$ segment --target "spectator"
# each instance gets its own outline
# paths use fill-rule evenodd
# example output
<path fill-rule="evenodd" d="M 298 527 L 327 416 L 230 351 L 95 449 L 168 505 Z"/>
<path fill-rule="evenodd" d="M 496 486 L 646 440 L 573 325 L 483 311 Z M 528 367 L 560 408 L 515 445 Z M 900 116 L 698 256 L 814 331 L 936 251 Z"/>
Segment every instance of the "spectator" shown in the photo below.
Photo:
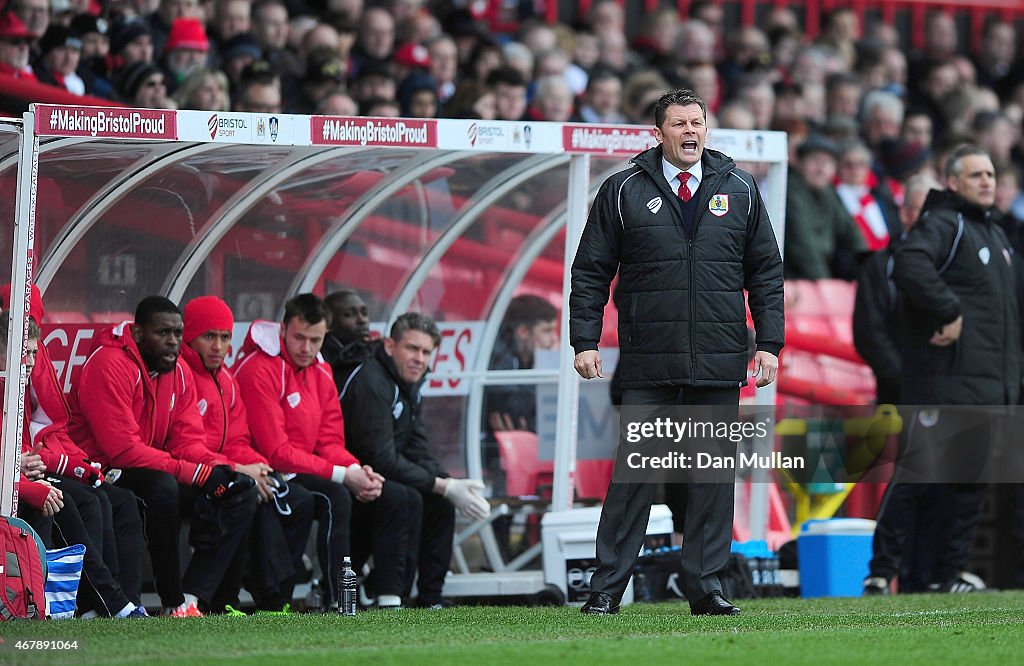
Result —
<path fill-rule="evenodd" d="M 115 69 L 126 67 L 138 62 L 152 63 L 154 56 L 154 48 L 152 34 L 145 21 L 137 17 L 128 17 L 121 22 L 115 24 L 111 32 L 110 45 L 110 52 L 120 63 Z"/>
<path fill-rule="evenodd" d="M 11 0 L 6 9 L 10 13 L 16 16 L 31 36 L 33 41 L 42 37 L 50 26 L 50 13 L 49 0 Z"/>
<path fill-rule="evenodd" d="M 213 31 L 217 44 L 223 46 L 223 44 L 237 35 L 250 33 L 252 24 L 251 15 L 252 6 L 250 0 L 215 0 L 213 22 L 214 29 Z"/>
<path fill-rule="evenodd" d="M 40 57 L 33 70 L 38 80 L 42 83 L 58 86 L 76 95 L 85 95 L 88 90 L 85 82 L 77 72 L 81 58 L 82 41 L 65 26 L 54 24 L 49 27 L 39 43 Z"/>
<path fill-rule="evenodd" d="M 245 112 L 274 114 L 282 112 L 282 104 L 281 83 L 279 77 L 271 73 L 269 65 L 263 61 L 257 61 L 251 65 L 250 69 L 255 70 L 242 84 L 235 103 L 235 110 Z"/>
<path fill-rule="evenodd" d="M 589 78 L 583 104 L 580 108 L 579 115 L 584 122 L 617 124 L 626 122 L 626 116 L 621 112 L 622 102 L 622 82 L 616 74 L 607 69 L 599 69 L 592 73 Z"/>
<path fill-rule="evenodd" d="M 354 100 L 361 105 L 371 99 L 382 99 L 387 100 L 396 99 L 397 86 L 388 65 L 374 62 L 367 62 L 358 71 L 349 88 L 349 92 Z"/>
<path fill-rule="evenodd" d="M 837 173 L 836 193 L 857 226 L 869 251 L 877 251 L 889 245 L 890 237 L 897 237 L 901 231 L 896 204 L 888 190 L 871 171 L 871 154 L 865 145 L 858 141 L 844 146 L 840 152 Z"/>
<path fill-rule="evenodd" d="M 297 573 L 304 570 L 302 559 L 312 525 L 314 500 L 311 494 L 299 484 L 288 484 L 253 447 L 245 408 L 237 382 L 224 362 L 229 352 L 234 321 L 233 314 L 226 303 L 212 295 L 192 299 L 185 307 L 182 356 L 195 375 L 197 405 L 203 421 L 207 447 L 228 459 L 237 471 L 250 476 L 256 483 L 260 503 L 253 524 L 250 576 L 246 584 L 258 610 L 281 611 L 291 599 Z M 234 580 L 224 589 L 237 593 L 248 549 L 240 548 L 229 571 Z M 226 598 L 219 600 L 222 605 L 237 604 L 237 599 Z"/>
<path fill-rule="evenodd" d="M 157 65 L 150 62 L 144 62 L 140 61 L 124 67 L 118 71 L 114 84 L 118 97 L 128 105 L 141 108 L 168 109 L 174 109 L 174 103 L 167 95 L 165 77 Z"/>
<path fill-rule="evenodd" d="M 301 97 L 295 100 L 289 111 L 297 113 L 312 113 L 320 101 L 327 95 L 339 89 L 344 89 L 347 66 L 343 59 L 331 47 L 317 47 L 309 53 L 307 58 L 306 73 L 301 85 Z"/>
<path fill-rule="evenodd" d="M 864 97 L 861 113 L 861 123 L 863 135 L 866 144 L 873 150 L 877 150 L 884 139 L 898 138 L 904 115 L 904 106 L 900 98 L 891 93 L 883 91 L 872 91 Z"/>
<path fill-rule="evenodd" d="M 219 70 L 202 69 L 192 72 L 185 80 L 175 93 L 174 99 L 179 108 L 206 111 L 230 111 L 229 83 L 226 75 Z"/>
<path fill-rule="evenodd" d="M 401 107 L 402 116 L 417 118 L 438 118 L 439 104 L 436 84 L 427 73 L 415 72 L 405 78 L 398 88 L 397 97 Z"/>
<path fill-rule="evenodd" d="M 29 63 L 30 53 L 30 43 L 36 38 L 21 21 L 13 11 L 0 14 L 0 73 L 29 81 L 36 81 L 36 77 Z"/>
<path fill-rule="evenodd" d="M 458 118 L 469 118 L 487 120 L 495 120 L 497 112 L 495 95 L 493 91 L 485 86 L 472 80 L 466 80 L 459 85 L 445 106 L 445 113 L 447 117 Z"/>
<path fill-rule="evenodd" d="M 314 495 L 318 524 L 318 556 L 334 604 L 339 600 L 338 580 L 344 556 L 352 556 L 357 571 L 372 551 L 375 566 L 377 603 L 382 606 L 399 606 L 405 578 L 405 558 L 413 527 L 414 494 L 400 484 L 387 481 L 369 465 L 362 465 L 346 446 L 345 426 L 331 370 L 319 353 L 328 329 L 330 315 L 322 300 L 311 294 L 302 294 L 286 302 L 282 324 L 257 320 L 251 326 L 234 371 L 241 390 L 255 447 L 278 472 L 295 475 L 293 482 L 308 489 Z M 358 410 L 350 421 L 364 418 Z"/>
<path fill-rule="evenodd" d="M 379 98 L 371 97 L 363 102 L 360 106 L 360 110 L 359 115 L 373 117 L 385 117 L 396 118 L 401 116 L 401 110 L 398 101 L 394 99 Z"/>
<path fill-rule="evenodd" d="M 388 65 L 395 47 L 395 24 L 394 19 L 389 11 L 382 6 L 369 7 L 363 12 L 360 22 L 356 45 L 353 50 L 353 58 L 357 72 L 364 66 L 369 64 L 382 65 Z"/>
<path fill-rule="evenodd" d="M 327 95 L 317 106 L 316 113 L 323 115 L 348 116 L 358 116 L 358 107 L 355 101 L 347 94 L 343 92 L 336 91 Z"/>
<path fill-rule="evenodd" d="M 470 519 L 481 520 L 489 514 L 489 504 L 479 495 L 484 485 L 476 480 L 451 478 L 428 448 L 428 438 L 421 414 L 422 399 L 420 391 L 432 352 L 440 341 L 440 331 L 431 319 L 418 313 L 406 313 L 397 318 L 388 337 L 377 347 L 373 358 L 352 375 L 341 399 L 342 409 L 351 416 L 345 422 L 345 436 L 353 451 L 385 475 L 389 481 L 415 491 L 409 504 L 415 523 L 408 549 L 406 592 L 411 590 L 413 574 L 418 571 L 418 601 L 421 606 L 439 608 L 443 605 L 442 590 L 452 553 L 456 508 Z"/>
<path fill-rule="evenodd" d="M 180 357 L 182 321 L 179 309 L 166 298 L 154 296 L 142 300 L 136 309 L 135 320 L 101 331 L 71 393 L 70 436 L 96 461 L 122 470 L 117 485 L 131 490 L 144 504 L 145 532 L 157 590 L 166 615 L 177 617 L 201 616 L 200 603 L 210 609 L 249 528 L 256 506 L 256 492 L 251 478 L 233 471 L 226 458 L 207 449 L 192 372 Z M 193 515 L 191 542 L 195 550 L 184 576 L 179 562 L 181 516 Z"/>
<path fill-rule="evenodd" d="M 544 77 L 536 81 L 536 91 L 527 115 L 532 119 L 537 120 L 556 122 L 566 122 L 573 116 L 573 95 L 564 78 L 556 75 Z"/>
<path fill-rule="evenodd" d="M 1014 64 L 1017 51 L 1017 32 L 1015 27 L 1012 23 L 1000 20 L 990 20 L 986 25 L 979 53 L 975 61 L 979 83 L 1000 93 L 1005 93 L 1005 87 Z"/>
<path fill-rule="evenodd" d="M 414 43 L 405 43 L 397 49 L 393 58 L 392 71 L 397 81 L 403 81 L 411 74 L 426 74 L 430 66 L 430 59 L 428 50 L 424 46 Z"/>
<path fill-rule="evenodd" d="M 534 59 L 533 55 L 525 45 L 517 42 L 507 42 L 502 50 L 505 66 L 517 69 L 525 82 L 531 80 L 534 67 Z"/>
<path fill-rule="evenodd" d="M 785 272 L 787 279 L 810 279 L 837 278 L 852 280 L 856 274 L 856 259 L 866 248 L 863 238 L 831 185 L 836 172 L 838 149 L 832 142 L 812 134 L 797 150 L 798 162 L 790 168 L 786 203 Z"/>
<path fill-rule="evenodd" d="M 222 43 L 219 54 L 221 63 L 221 69 L 227 76 L 232 90 L 236 90 L 241 86 L 243 72 L 251 65 L 261 59 L 262 52 L 256 41 L 248 33 L 241 33 Z"/>
<path fill-rule="evenodd" d="M 146 18 L 151 32 L 154 50 L 155 54 L 163 54 L 166 50 L 166 44 L 175 21 L 179 19 L 194 19 L 200 22 L 201 27 L 205 23 L 206 15 L 200 4 L 200 0 L 160 0 L 158 10 Z"/>
<path fill-rule="evenodd" d="M 933 124 L 930 115 L 923 110 L 911 107 L 905 114 L 899 137 L 903 141 L 909 144 L 916 144 L 926 149 L 931 148 L 933 137 Z"/>
<path fill-rule="evenodd" d="M 172 94 L 190 74 L 204 68 L 208 59 L 210 44 L 202 24 L 197 18 L 178 18 L 173 21 L 163 52 L 163 60 L 166 77 L 170 84 L 168 90 Z"/>
<path fill-rule="evenodd" d="M 828 114 L 844 115 L 850 117 L 856 117 L 860 106 L 862 87 L 860 79 L 857 75 L 849 73 L 836 73 L 829 76 L 826 82 L 826 110 Z"/>
<path fill-rule="evenodd" d="M 489 74 L 486 83 L 495 92 L 496 120 L 522 120 L 527 110 L 527 89 L 526 80 L 516 68 L 507 67 L 500 67 Z"/>
<path fill-rule="evenodd" d="M 297 57 L 287 49 L 289 30 L 288 20 L 289 16 L 284 0 L 258 0 L 252 4 L 252 35 L 261 49 L 263 58 L 270 62 L 281 76 L 298 78 L 302 76 L 303 68 Z"/>
<path fill-rule="evenodd" d="M 459 65 L 457 47 L 454 41 L 449 36 L 442 35 L 428 41 L 425 45 L 428 50 L 430 63 L 429 72 L 438 85 L 438 95 L 441 103 L 446 103 L 450 97 L 454 94 Z"/>

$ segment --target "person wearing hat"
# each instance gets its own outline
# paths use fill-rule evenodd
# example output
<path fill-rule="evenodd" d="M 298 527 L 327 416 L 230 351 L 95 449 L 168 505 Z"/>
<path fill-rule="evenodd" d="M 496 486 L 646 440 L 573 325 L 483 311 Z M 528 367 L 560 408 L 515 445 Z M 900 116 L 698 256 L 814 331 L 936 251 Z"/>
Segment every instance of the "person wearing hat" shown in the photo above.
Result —
<path fill-rule="evenodd" d="M 251 64 L 262 59 L 262 50 L 250 33 L 240 33 L 222 43 L 219 50 L 219 57 L 222 71 L 227 75 L 233 90 L 237 89 L 241 83 L 243 71 Z"/>
<path fill-rule="evenodd" d="M 200 21 L 194 18 L 177 18 L 172 22 L 169 34 L 165 44 L 163 60 L 168 92 L 173 93 L 177 88 L 192 72 L 202 68 L 207 64 L 210 45 L 205 29 Z"/>
<path fill-rule="evenodd" d="M 154 50 L 152 33 L 146 22 L 137 17 L 130 17 L 115 24 L 111 32 L 110 45 L 110 52 L 117 60 L 118 66 L 127 66 L 137 62 L 153 62 Z"/>
<path fill-rule="evenodd" d="M 30 57 L 30 45 L 35 37 L 13 11 L 0 14 L 0 74 L 11 76 L 25 81 L 38 81 L 29 61 Z"/>
<path fill-rule="evenodd" d="M 257 609 L 279 611 L 292 597 L 295 574 L 303 569 L 302 558 L 312 525 L 314 501 L 308 490 L 298 484 L 288 484 L 253 447 L 247 416 L 238 385 L 225 362 L 229 354 L 234 323 L 233 313 L 224 301 L 214 296 L 203 296 L 191 300 L 184 308 L 184 319 L 182 357 L 192 370 L 195 378 L 198 411 L 202 415 L 208 448 L 224 455 L 234 463 L 234 469 L 256 480 L 260 504 L 254 520 L 251 547 L 251 575 L 245 587 L 253 595 Z M 231 581 L 225 580 L 221 589 L 229 592 L 213 605 L 237 603 L 237 591 L 243 568 L 240 564 L 230 569 Z M 246 549 L 239 549 L 239 556 L 244 555 Z"/>
<path fill-rule="evenodd" d="M 84 80 L 77 72 L 80 63 L 82 44 L 81 39 L 67 28 L 58 24 L 52 24 L 39 42 L 40 56 L 34 69 L 37 78 L 40 82 L 61 87 L 76 95 L 83 95 L 90 91 Z"/>
<path fill-rule="evenodd" d="M 856 263 L 859 256 L 868 250 L 864 239 L 837 195 L 832 183 L 836 174 L 838 151 L 836 144 L 821 135 L 813 134 L 797 148 L 797 163 L 789 169 L 786 209 L 785 256 L 784 268 L 786 279 L 811 279 L 838 278 L 852 280 L 856 275 Z"/>
<path fill-rule="evenodd" d="M 129 105 L 141 108 L 170 109 L 175 108 L 174 102 L 167 97 L 165 78 L 163 73 L 157 65 L 151 62 L 136 62 L 121 68 L 117 73 L 114 82 L 116 92 L 120 99 Z"/>
<path fill-rule="evenodd" d="M 307 57 L 307 64 L 305 77 L 301 80 L 301 95 L 289 105 L 288 112 L 308 114 L 313 112 L 321 100 L 339 88 L 343 90 L 347 67 L 345 62 L 334 49 L 327 47 L 317 47 L 311 51 Z"/>
<path fill-rule="evenodd" d="M 354 100 L 361 105 L 370 99 L 395 99 L 397 86 L 388 64 L 369 61 L 362 65 L 355 77 L 351 82 L 349 89 Z"/>
<path fill-rule="evenodd" d="M 50 25 L 50 0 L 11 0 L 6 9 L 17 16 L 30 34 L 33 41 L 42 37 Z"/>

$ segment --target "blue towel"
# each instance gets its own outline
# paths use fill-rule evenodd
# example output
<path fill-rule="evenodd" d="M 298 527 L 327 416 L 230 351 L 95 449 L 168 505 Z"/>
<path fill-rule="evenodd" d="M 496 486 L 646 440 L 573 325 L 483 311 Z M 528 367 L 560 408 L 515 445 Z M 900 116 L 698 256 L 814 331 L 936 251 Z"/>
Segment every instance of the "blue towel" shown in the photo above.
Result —
<path fill-rule="evenodd" d="M 48 550 L 46 554 L 48 569 L 45 585 L 45 593 L 47 605 L 47 617 L 54 619 L 66 619 L 74 616 L 78 588 L 83 568 L 83 561 L 86 548 L 82 543 L 55 550 Z"/>

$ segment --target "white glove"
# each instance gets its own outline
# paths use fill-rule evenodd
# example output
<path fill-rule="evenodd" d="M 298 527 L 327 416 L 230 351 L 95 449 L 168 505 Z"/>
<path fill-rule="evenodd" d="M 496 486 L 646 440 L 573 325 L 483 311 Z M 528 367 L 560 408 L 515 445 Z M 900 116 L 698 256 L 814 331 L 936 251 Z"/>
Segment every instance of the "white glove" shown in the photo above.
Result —
<path fill-rule="evenodd" d="M 464 515 L 473 521 L 487 518 L 490 513 L 490 504 L 479 494 L 485 487 L 482 481 L 466 479 L 448 479 L 443 496 L 447 499 Z"/>

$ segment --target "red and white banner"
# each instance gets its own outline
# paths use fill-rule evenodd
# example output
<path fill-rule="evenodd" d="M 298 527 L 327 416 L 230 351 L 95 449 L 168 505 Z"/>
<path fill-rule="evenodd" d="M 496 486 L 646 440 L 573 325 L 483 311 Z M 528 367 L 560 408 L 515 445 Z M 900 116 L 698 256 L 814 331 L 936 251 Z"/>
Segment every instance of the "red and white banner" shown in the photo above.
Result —
<path fill-rule="evenodd" d="M 111 107 L 87 107 L 35 105 L 36 134 L 50 136 L 177 140 L 176 112 L 169 110 L 115 108 Z"/>
<path fill-rule="evenodd" d="M 385 146 L 437 148 L 437 120 L 348 117 L 311 116 L 310 121 L 310 137 L 312 145 Z"/>
<path fill-rule="evenodd" d="M 631 157 L 657 144 L 653 130 L 636 127 L 618 127 L 587 124 L 564 124 L 562 128 L 563 149 L 568 152 L 579 153 L 590 153 Z"/>

